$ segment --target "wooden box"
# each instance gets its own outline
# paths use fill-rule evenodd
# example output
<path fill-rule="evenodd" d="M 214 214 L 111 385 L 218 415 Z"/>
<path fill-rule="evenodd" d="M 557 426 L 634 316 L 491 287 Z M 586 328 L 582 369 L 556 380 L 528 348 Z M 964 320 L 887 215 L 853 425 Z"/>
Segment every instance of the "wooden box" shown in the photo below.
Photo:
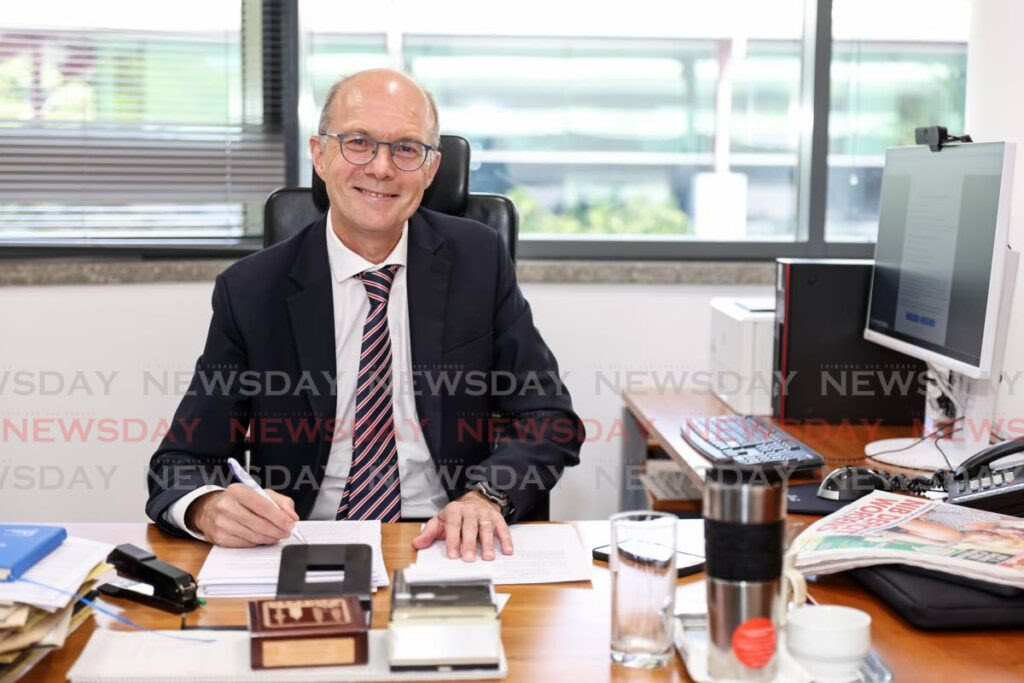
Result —
<path fill-rule="evenodd" d="M 335 598 L 277 599 L 255 601 L 248 603 L 251 646 L 251 664 L 254 669 L 362 664 L 367 663 L 367 626 L 363 611 L 355 595 Z"/>

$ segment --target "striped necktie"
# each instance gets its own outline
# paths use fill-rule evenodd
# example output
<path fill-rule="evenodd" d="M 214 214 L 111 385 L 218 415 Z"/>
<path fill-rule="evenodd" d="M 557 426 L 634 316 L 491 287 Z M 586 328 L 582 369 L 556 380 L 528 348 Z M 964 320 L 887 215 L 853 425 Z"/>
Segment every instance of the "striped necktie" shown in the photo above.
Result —
<path fill-rule="evenodd" d="M 401 501 L 398 462 L 392 401 L 392 351 L 387 317 L 389 293 L 399 265 L 389 265 L 377 270 L 360 273 L 371 306 L 364 325 L 357 382 L 353 435 L 353 452 L 350 470 L 337 514 L 335 519 L 398 521 L 401 513 Z"/>

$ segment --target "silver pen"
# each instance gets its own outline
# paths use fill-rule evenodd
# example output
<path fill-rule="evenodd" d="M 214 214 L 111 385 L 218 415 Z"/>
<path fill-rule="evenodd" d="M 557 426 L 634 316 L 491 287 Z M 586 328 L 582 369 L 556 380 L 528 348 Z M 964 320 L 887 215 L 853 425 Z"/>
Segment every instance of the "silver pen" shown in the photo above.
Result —
<path fill-rule="evenodd" d="M 239 482 L 263 497 L 279 509 L 281 508 L 260 485 L 248 474 L 237 460 L 233 458 L 228 458 L 227 463 L 232 472 Z M 301 543 L 308 544 L 308 542 L 300 532 L 296 525 L 291 532 L 291 536 Z"/>

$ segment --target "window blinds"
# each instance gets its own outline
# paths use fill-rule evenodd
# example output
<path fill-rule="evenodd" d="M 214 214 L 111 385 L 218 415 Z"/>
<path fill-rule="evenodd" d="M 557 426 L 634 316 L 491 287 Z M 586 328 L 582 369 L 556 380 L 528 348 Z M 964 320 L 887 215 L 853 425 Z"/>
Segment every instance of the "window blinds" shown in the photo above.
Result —
<path fill-rule="evenodd" d="M 278 92 L 280 87 L 263 79 L 263 54 L 276 32 L 264 31 L 265 17 L 259 2 L 222 0 L 205 4 L 184 0 L 159 7 L 149 4 L 145 13 L 60 11 L 61 2 L 46 3 L 58 25 L 37 10 L 14 10 L 14 26 L 0 32 L 0 240 L 64 238 L 233 237 L 260 232 L 260 209 L 268 193 L 284 183 L 284 148 L 280 128 L 264 120 L 264 91 Z"/>

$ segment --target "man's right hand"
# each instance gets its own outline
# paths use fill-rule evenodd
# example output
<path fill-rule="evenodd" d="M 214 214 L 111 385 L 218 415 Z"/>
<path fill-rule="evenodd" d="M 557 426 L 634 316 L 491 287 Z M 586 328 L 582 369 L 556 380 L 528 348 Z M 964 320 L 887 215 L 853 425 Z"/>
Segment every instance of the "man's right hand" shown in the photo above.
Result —
<path fill-rule="evenodd" d="M 186 524 L 192 529 L 201 533 L 212 543 L 227 547 L 250 547 L 258 545 L 273 544 L 289 536 L 298 518 L 291 498 L 272 491 L 266 490 L 278 507 L 254 491 L 239 483 L 234 483 L 224 490 L 212 492 L 199 497 L 188 506 L 185 517 Z"/>

